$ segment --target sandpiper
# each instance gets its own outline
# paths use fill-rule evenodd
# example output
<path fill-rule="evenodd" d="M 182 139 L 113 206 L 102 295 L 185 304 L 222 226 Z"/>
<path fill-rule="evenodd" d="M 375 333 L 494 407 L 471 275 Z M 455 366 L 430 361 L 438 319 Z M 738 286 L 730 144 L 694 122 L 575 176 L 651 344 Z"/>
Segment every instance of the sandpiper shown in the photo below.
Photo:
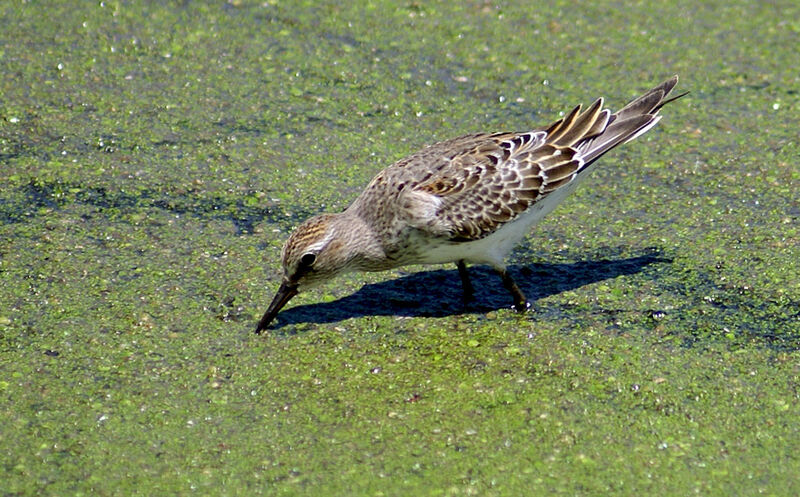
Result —
<path fill-rule="evenodd" d="M 434 264 L 456 262 L 467 303 L 474 293 L 465 263 L 488 264 L 499 274 L 505 287 L 512 294 L 515 310 L 523 311 L 530 307 L 525 296 L 506 269 L 504 258 L 539 220 L 555 208 L 588 174 L 593 163 L 611 149 L 646 132 L 660 120 L 659 111 L 664 105 L 684 95 L 666 98 L 679 80 L 674 76 L 613 113 L 603 108 L 603 99 L 598 99 L 583 112 L 580 105 L 548 127 L 522 132 L 481 133 L 463 136 L 431 145 L 383 169 L 347 209 L 337 214 L 321 214 L 302 223 L 289 237 L 282 250 L 283 279 L 278 291 L 256 328 L 258 334 L 267 327 L 286 303 L 297 293 L 349 271 L 380 271 L 410 264 Z"/>

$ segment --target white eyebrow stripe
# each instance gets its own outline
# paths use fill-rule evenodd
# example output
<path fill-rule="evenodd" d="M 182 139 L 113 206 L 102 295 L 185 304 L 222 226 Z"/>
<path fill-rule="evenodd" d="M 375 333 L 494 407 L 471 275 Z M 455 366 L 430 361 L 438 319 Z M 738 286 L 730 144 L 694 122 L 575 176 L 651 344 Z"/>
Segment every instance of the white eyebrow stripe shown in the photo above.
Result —
<path fill-rule="evenodd" d="M 310 245 L 306 248 L 306 253 L 311 252 L 317 253 L 323 249 L 332 239 L 334 236 L 333 230 L 327 229 L 325 237 Z"/>

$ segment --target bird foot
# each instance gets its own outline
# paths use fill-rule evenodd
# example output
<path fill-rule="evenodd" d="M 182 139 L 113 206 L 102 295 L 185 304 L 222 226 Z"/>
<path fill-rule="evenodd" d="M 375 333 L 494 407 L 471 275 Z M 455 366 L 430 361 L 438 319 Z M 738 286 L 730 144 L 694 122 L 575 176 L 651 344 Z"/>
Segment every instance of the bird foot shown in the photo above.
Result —
<path fill-rule="evenodd" d="M 519 313 L 523 313 L 530 309 L 531 308 L 531 304 L 529 301 L 525 300 L 525 301 L 515 303 L 512 307 L 515 311 Z"/>

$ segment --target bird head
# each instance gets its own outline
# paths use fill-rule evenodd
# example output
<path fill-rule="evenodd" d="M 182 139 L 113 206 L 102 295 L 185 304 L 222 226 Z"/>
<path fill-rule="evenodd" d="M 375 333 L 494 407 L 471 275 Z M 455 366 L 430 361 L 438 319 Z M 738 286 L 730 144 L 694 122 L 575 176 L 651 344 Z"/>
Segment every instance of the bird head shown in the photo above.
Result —
<path fill-rule="evenodd" d="M 281 284 L 274 298 L 259 323 L 255 333 L 259 333 L 266 328 L 290 299 L 300 292 L 317 285 L 349 270 L 356 254 L 347 250 L 346 238 L 348 234 L 337 223 L 337 214 L 323 214 L 309 219 L 296 228 L 284 245 L 281 256 L 283 269 L 283 276 Z"/>

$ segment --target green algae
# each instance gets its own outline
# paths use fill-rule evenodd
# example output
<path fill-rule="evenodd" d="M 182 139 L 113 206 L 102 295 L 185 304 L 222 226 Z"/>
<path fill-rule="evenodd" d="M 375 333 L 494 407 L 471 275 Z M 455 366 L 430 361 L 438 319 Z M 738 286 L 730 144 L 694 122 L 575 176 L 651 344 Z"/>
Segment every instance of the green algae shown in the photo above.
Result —
<path fill-rule="evenodd" d="M 395 3 L 255 2 L 143 4 L 9 3 L 1 7 L 0 172 L 0 478 L 3 495 L 124 494 L 492 495 L 797 494 L 799 384 L 798 149 L 798 7 L 791 2 L 583 4 Z M 512 269 L 534 301 L 533 313 L 514 314 L 494 274 L 474 267 L 481 300 L 475 309 L 462 310 L 456 271 L 414 267 L 380 274 L 352 275 L 295 299 L 270 333 L 258 338 L 251 331 L 278 283 L 280 247 L 291 227 L 312 213 L 344 209 L 378 169 L 429 142 L 479 130 L 523 129 L 547 123 L 575 104 L 603 95 L 612 108 L 676 72 L 691 95 L 667 107 L 659 127 L 605 159 L 591 180 L 511 254 Z"/>

